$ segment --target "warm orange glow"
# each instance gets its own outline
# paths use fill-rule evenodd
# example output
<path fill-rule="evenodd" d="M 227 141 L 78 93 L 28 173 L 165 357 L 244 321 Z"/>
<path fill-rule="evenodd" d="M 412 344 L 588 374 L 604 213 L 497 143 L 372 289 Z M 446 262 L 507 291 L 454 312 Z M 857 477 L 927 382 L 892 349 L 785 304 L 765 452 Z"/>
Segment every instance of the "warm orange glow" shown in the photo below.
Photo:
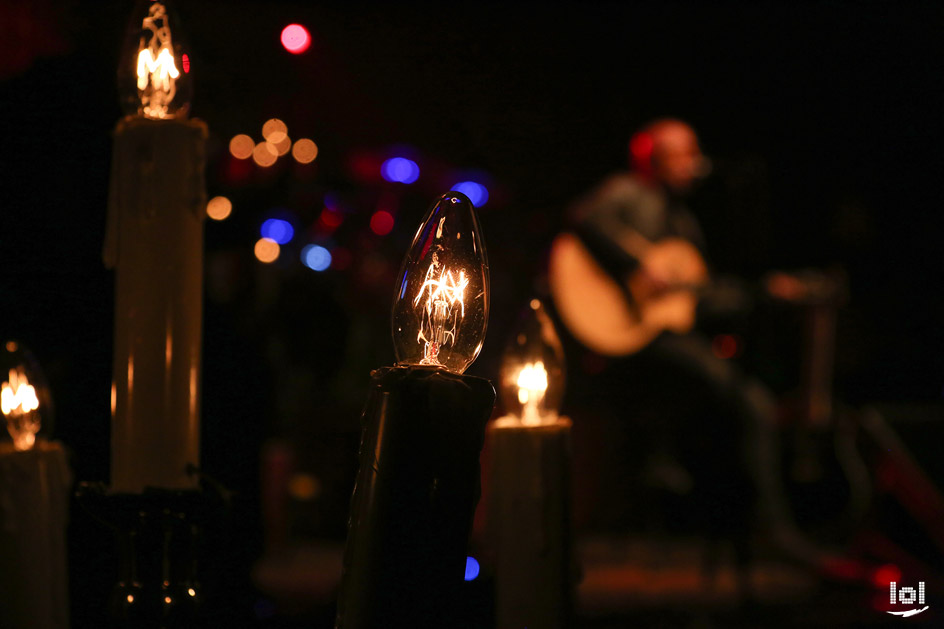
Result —
<path fill-rule="evenodd" d="M 39 408 L 39 402 L 34 387 L 30 385 L 27 376 L 12 368 L 9 372 L 9 380 L 0 386 L 0 409 L 4 415 L 18 415 L 31 412 Z"/>
<path fill-rule="evenodd" d="M 425 280 L 414 300 L 414 306 L 418 305 L 425 294 L 426 295 L 423 322 L 418 332 L 417 342 L 425 343 L 424 356 L 420 363 L 426 365 L 440 365 L 438 357 L 440 348 L 444 345 L 455 341 L 455 332 L 459 322 L 465 315 L 463 296 L 469 281 L 463 269 L 458 271 L 458 280 L 454 279 L 452 272 L 443 268 L 438 277 L 434 276 L 436 265 L 432 263 L 428 268 Z"/>
<path fill-rule="evenodd" d="M 255 143 L 250 136 L 243 134 L 235 135 L 230 141 L 229 148 L 230 153 L 237 159 L 247 159 L 252 156 Z"/>
<path fill-rule="evenodd" d="M 129 603 L 133 603 L 134 599 L 134 596 L 130 594 L 129 593 L 126 597 L 127 602 Z"/>
<path fill-rule="evenodd" d="M 262 134 L 266 141 L 275 144 L 282 142 L 287 136 L 287 125 L 281 120 L 273 118 L 265 122 L 262 129 Z"/>
<path fill-rule="evenodd" d="M 166 10 L 160 2 L 154 2 L 149 9 L 148 16 L 142 21 L 142 28 L 151 31 L 151 37 L 146 43 L 142 37 L 136 63 L 137 85 L 142 105 L 142 112 L 146 117 L 159 119 L 170 117 L 169 108 L 176 94 L 176 80 L 181 75 L 175 64 L 172 51 L 173 47 L 170 30 L 166 25 Z"/>
<path fill-rule="evenodd" d="M 263 142 L 255 146 L 252 156 L 254 162 L 261 167 L 268 167 L 274 164 L 277 160 L 278 154 L 274 146 L 268 142 Z"/>
<path fill-rule="evenodd" d="M 283 156 L 289 152 L 292 147 L 292 142 L 290 138 L 286 135 L 279 141 L 268 141 L 273 145 L 279 157 Z"/>
<path fill-rule="evenodd" d="M 0 384 L 0 409 L 6 417 L 8 430 L 13 440 L 14 447 L 18 450 L 27 450 L 34 446 L 36 433 L 40 430 L 40 417 L 38 413 L 34 413 L 40 405 L 35 389 L 29 382 L 26 374 L 18 369 L 9 369 L 9 380 Z"/>
<path fill-rule="evenodd" d="M 171 597 L 168 596 L 164 598 L 164 602 L 167 604 L 171 604 L 172 602 L 172 601 Z"/>
<path fill-rule="evenodd" d="M 541 417 L 538 407 L 543 398 L 548 387 L 548 375 L 542 360 L 534 363 L 525 364 L 519 373 L 516 383 L 518 387 L 518 400 L 522 407 L 522 424 L 541 424 Z"/>
<path fill-rule="evenodd" d="M 299 163 L 306 164 L 311 162 L 317 157 L 318 151 L 317 145 L 311 140 L 306 138 L 303 138 L 296 141 L 292 148 L 292 155 Z"/>
<path fill-rule="evenodd" d="M 232 204 L 229 199 L 223 196 L 215 196 L 208 203 L 206 212 L 209 217 L 214 220 L 221 221 L 229 217 L 232 211 Z"/>
<path fill-rule="evenodd" d="M 280 251 L 280 247 L 274 240 L 267 238 L 261 238 L 255 243 L 254 251 L 256 258 L 261 262 L 266 263 L 270 263 L 274 261 L 279 257 Z"/>
<path fill-rule="evenodd" d="M 17 351 L 18 347 L 17 343 L 14 341 L 8 341 L 5 346 L 7 351 L 12 353 Z"/>
<path fill-rule="evenodd" d="M 288 486 L 288 492 L 295 499 L 304 501 L 313 499 L 320 493 L 321 485 L 317 478 L 309 474 L 303 473 L 297 473 L 291 477 Z"/>
<path fill-rule="evenodd" d="M 187 592 L 191 597 L 195 597 L 196 596 L 196 592 L 194 588 L 188 588 Z"/>

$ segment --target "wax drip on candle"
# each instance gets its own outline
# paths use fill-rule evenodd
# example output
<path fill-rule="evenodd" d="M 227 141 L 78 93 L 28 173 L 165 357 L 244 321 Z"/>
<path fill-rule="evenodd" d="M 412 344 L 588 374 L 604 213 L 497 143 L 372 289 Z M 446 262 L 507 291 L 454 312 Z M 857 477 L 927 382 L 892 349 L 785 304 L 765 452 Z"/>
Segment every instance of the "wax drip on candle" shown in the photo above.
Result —
<path fill-rule="evenodd" d="M 392 334 L 399 364 L 437 366 L 462 374 L 480 352 L 484 339 L 488 316 L 489 292 L 488 261 L 474 206 L 462 193 L 449 192 L 438 199 L 424 217 L 401 267 L 392 314 Z"/>
<path fill-rule="evenodd" d="M 556 422 L 564 388 L 564 361 L 562 348 L 552 322 L 539 299 L 532 299 L 522 316 L 517 330 L 503 357 L 500 379 L 501 394 L 506 412 L 511 421 L 527 425 L 549 424 Z"/>

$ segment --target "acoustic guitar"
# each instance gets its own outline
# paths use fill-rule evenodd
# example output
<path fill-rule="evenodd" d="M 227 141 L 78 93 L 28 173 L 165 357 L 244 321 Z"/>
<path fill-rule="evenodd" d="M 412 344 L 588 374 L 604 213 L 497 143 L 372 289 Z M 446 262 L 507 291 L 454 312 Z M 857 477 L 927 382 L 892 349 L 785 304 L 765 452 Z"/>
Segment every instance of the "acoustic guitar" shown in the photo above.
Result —
<path fill-rule="evenodd" d="M 653 242 L 632 231 L 617 244 L 640 262 L 637 268 L 622 285 L 598 263 L 593 255 L 576 235 L 562 232 L 552 243 L 549 259 L 549 287 L 554 304 L 563 322 L 572 335 L 587 348 L 606 356 L 625 356 L 641 350 L 664 331 L 687 333 L 694 325 L 699 289 L 708 283 L 707 266 L 698 250 L 689 242 L 679 238 L 668 238 Z"/>

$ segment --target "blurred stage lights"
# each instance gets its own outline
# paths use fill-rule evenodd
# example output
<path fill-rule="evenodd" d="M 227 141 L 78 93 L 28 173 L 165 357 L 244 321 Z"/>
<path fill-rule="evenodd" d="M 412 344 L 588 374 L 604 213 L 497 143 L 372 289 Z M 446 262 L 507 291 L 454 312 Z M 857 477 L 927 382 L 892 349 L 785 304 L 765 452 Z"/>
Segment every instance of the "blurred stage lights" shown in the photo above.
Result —
<path fill-rule="evenodd" d="M 420 174 L 420 170 L 418 166 L 414 161 L 401 157 L 395 157 L 385 160 L 381 167 L 381 175 L 387 181 L 408 184 L 414 183 L 418 178 Z"/>
<path fill-rule="evenodd" d="M 304 247 L 301 251 L 301 260 L 305 266 L 315 271 L 321 272 L 326 270 L 330 267 L 332 260 L 331 253 L 325 248 L 319 245 L 309 244 Z"/>
<path fill-rule="evenodd" d="M 318 151 L 317 145 L 311 140 L 306 138 L 303 138 L 296 141 L 292 148 L 292 154 L 295 160 L 302 164 L 307 164 L 311 162 L 317 157 Z"/>
<path fill-rule="evenodd" d="M 221 221 L 227 218 L 232 213 L 232 204 L 230 200 L 223 196 L 216 196 L 209 200 L 206 211 L 208 217 L 214 220 Z"/>
<path fill-rule="evenodd" d="M 479 575 L 480 571 L 480 567 L 479 562 L 474 558 L 468 555 L 466 563 L 465 573 L 464 577 L 465 581 L 471 581 L 475 579 Z"/>
<path fill-rule="evenodd" d="M 252 155 L 253 161 L 259 166 L 265 168 L 273 165 L 276 161 L 278 157 L 277 151 L 273 145 L 268 142 L 261 142 L 255 146 Z"/>
<path fill-rule="evenodd" d="M 283 141 L 287 135 L 287 125 L 279 119 L 275 118 L 266 121 L 262 128 L 262 134 L 264 139 L 270 143 L 277 144 Z"/>
<path fill-rule="evenodd" d="M 394 225 L 394 218 L 388 211 L 380 210 L 373 214 L 370 220 L 370 229 L 376 234 L 381 236 L 389 234 Z"/>
<path fill-rule="evenodd" d="M 473 205 L 478 208 L 484 206 L 489 198 L 488 191 L 484 185 L 473 181 L 463 181 L 452 186 L 451 190 L 463 193 L 467 196 Z"/>
<path fill-rule="evenodd" d="M 244 134 L 240 134 L 233 137 L 230 141 L 229 146 L 229 150 L 232 156 L 238 159 L 247 159 L 253 155 L 253 151 L 255 147 L 255 143 L 250 136 Z"/>
<path fill-rule="evenodd" d="M 288 221 L 276 218 L 271 218 L 264 221 L 260 228 L 260 235 L 264 238 L 270 239 L 280 245 L 284 245 L 291 241 L 294 236 L 294 228 Z"/>
<path fill-rule="evenodd" d="M 304 52 L 309 48 L 311 41 L 309 33 L 305 27 L 299 24 L 290 24 L 282 30 L 280 39 L 282 44 L 286 50 L 293 54 L 300 54 Z"/>
<path fill-rule="evenodd" d="M 280 256 L 280 248 L 278 243 L 271 239 L 267 238 L 260 238 L 256 243 L 254 247 L 254 252 L 255 256 L 260 262 L 267 263 L 274 262 Z"/>

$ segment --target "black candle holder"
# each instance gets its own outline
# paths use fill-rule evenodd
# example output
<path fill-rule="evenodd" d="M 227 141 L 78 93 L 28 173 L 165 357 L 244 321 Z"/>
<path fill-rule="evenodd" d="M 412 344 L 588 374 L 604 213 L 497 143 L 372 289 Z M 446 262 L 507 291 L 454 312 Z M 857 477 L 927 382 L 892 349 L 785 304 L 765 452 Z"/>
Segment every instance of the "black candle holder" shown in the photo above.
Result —
<path fill-rule="evenodd" d="M 116 580 L 107 601 L 106 612 L 111 627 L 118 629 L 165 629 L 200 626 L 204 598 L 199 569 L 200 548 L 205 526 L 220 510 L 222 495 L 216 490 L 176 490 L 148 487 L 141 493 L 108 493 L 103 484 L 81 483 L 77 490 L 77 501 L 90 515 L 113 531 L 116 537 L 118 562 Z"/>
<path fill-rule="evenodd" d="M 484 440 L 484 430 L 496 397 L 491 382 L 477 377 L 456 374 L 437 367 L 387 367 L 373 372 L 370 392 L 364 412 L 359 471 L 353 496 L 336 626 L 341 629 L 411 626 L 415 628 L 455 626 L 457 598 L 464 580 L 467 544 L 481 488 L 479 458 Z"/>

